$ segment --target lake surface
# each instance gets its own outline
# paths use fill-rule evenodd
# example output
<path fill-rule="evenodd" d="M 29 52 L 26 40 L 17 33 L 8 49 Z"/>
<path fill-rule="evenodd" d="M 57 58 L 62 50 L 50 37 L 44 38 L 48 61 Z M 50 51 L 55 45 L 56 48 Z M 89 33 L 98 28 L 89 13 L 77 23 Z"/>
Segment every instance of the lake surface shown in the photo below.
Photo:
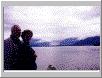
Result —
<path fill-rule="evenodd" d="M 56 67 L 57 70 L 99 70 L 100 68 L 100 47 L 98 46 L 62 46 L 60 47 L 33 47 L 33 48 L 35 51 L 38 57 L 37 58 L 36 62 L 38 67 L 37 70 L 47 70 L 48 65 L 54 65 L 52 66 Z"/>

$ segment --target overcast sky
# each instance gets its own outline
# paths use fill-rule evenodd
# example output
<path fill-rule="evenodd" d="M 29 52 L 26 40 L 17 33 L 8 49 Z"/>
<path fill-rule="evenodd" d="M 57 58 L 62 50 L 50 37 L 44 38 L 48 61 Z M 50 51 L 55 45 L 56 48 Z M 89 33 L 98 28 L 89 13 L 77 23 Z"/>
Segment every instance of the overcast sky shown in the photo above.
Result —
<path fill-rule="evenodd" d="M 11 6 L 7 7 L 4 7 L 4 39 L 8 38 L 10 34 L 10 30 L 11 28 L 14 24 L 18 24 L 21 27 L 22 31 L 26 29 L 29 29 L 33 31 L 33 38 L 37 38 L 48 41 L 57 40 L 61 40 L 67 38 L 74 37 L 78 37 L 80 39 L 92 36 L 100 35 L 100 18 L 101 8 L 98 6 Z"/>

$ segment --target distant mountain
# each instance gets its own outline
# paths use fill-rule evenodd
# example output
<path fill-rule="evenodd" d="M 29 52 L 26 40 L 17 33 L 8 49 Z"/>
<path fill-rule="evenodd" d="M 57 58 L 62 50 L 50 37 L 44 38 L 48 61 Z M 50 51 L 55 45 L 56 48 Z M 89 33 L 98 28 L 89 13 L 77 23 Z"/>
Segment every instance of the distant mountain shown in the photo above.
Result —
<path fill-rule="evenodd" d="M 50 46 L 50 42 L 36 42 L 32 44 L 31 45 L 31 46 L 36 47 L 49 47 Z"/>
<path fill-rule="evenodd" d="M 30 44 L 31 46 L 36 47 L 49 47 L 50 46 L 50 42 L 38 42 L 42 39 L 31 39 Z"/>
<path fill-rule="evenodd" d="M 83 46 L 87 45 L 92 46 L 100 46 L 100 36 L 96 36 L 92 37 L 89 37 L 85 39 L 81 40 L 78 41 L 73 44 L 73 46 Z"/>
<path fill-rule="evenodd" d="M 90 37 L 80 40 L 77 39 L 79 38 L 69 38 L 61 40 L 55 40 L 51 42 L 47 42 L 45 41 L 41 42 L 41 39 L 33 39 L 30 41 L 30 45 L 34 47 L 49 47 L 62 46 L 100 46 L 100 36 L 93 36 L 95 37 Z"/>
<path fill-rule="evenodd" d="M 59 45 L 56 46 L 99 46 L 100 44 L 100 36 L 95 36 L 93 37 L 89 37 L 82 40 L 78 40 L 78 38 L 69 38 L 62 40 L 59 41 Z M 57 42 L 57 41 L 56 40 L 56 42 Z M 54 44 L 54 46 L 55 46 L 55 45 Z"/>
<path fill-rule="evenodd" d="M 68 38 L 60 41 L 60 46 L 68 46 L 72 45 L 79 40 L 76 38 Z"/>

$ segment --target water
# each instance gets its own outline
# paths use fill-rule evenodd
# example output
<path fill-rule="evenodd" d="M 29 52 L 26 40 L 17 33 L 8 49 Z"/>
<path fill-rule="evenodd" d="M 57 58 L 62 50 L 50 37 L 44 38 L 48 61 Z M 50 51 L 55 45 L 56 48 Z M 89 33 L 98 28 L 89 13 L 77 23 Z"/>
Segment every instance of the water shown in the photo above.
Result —
<path fill-rule="evenodd" d="M 38 67 L 37 70 L 47 70 L 48 65 L 52 65 L 58 69 L 56 70 L 99 70 L 100 68 L 100 47 L 98 46 L 63 46 L 59 47 L 33 47 L 33 48 L 35 51 L 38 57 L 37 58 L 36 62 Z"/>

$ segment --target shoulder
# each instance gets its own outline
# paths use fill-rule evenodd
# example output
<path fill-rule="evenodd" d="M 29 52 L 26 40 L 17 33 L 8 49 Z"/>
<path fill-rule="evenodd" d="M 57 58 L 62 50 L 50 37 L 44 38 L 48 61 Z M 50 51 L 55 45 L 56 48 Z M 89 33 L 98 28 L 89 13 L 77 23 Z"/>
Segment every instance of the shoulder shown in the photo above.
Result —
<path fill-rule="evenodd" d="M 11 38 L 7 38 L 9 39 L 4 40 L 4 46 L 7 47 L 5 46 L 10 47 L 16 47 L 16 46 Z"/>
<path fill-rule="evenodd" d="M 8 39 L 4 40 L 4 45 L 12 43 L 12 41 L 9 37 Z"/>
<path fill-rule="evenodd" d="M 3 41 L 6 42 L 10 41 L 10 38 L 8 38 Z"/>

